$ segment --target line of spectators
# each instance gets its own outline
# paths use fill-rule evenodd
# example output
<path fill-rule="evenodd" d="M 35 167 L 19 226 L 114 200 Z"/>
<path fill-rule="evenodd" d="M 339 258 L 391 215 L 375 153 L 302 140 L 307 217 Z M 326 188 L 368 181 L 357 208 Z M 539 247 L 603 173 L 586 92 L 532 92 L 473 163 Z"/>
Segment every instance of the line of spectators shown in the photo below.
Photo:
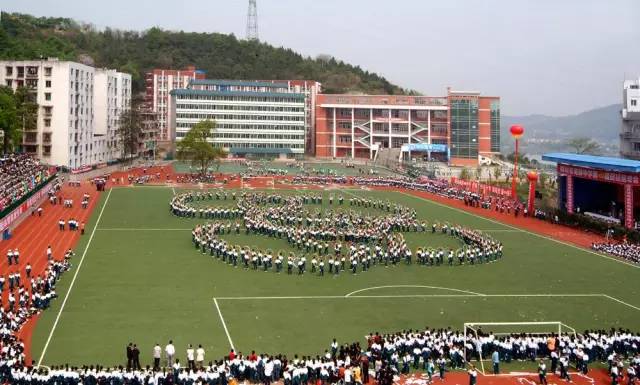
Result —
<path fill-rule="evenodd" d="M 26 154 L 11 154 L 0 157 L 0 212 L 4 209 L 22 198 L 49 177 L 49 168 L 43 165 L 37 160 Z"/>
<path fill-rule="evenodd" d="M 111 367 L 93 366 L 76 367 L 66 366 L 55 366 L 49 369 L 28 367 L 5 359 L 0 359 L 0 381 L 40 385 L 59 383 L 67 385 L 88 384 L 112 384 L 151 385 L 165 384 L 188 385 L 199 384 L 224 385 L 242 382 L 267 385 L 280 380 L 286 385 L 299 385 L 311 383 L 328 384 L 366 384 L 375 378 L 380 385 L 391 385 L 401 374 L 408 374 L 412 370 L 425 370 L 431 377 L 436 371 L 443 380 L 450 370 L 464 369 L 469 362 L 491 355 L 494 364 L 514 360 L 538 360 L 546 367 L 545 361 L 550 362 L 550 373 L 569 378 L 569 364 L 584 372 L 592 362 L 608 363 L 610 376 L 616 376 L 618 381 L 625 377 L 635 376 L 640 368 L 640 335 L 626 330 L 592 330 L 579 334 L 534 334 L 520 333 L 505 335 L 495 335 L 491 333 L 464 334 L 450 329 L 428 329 L 422 330 L 410 330 L 389 334 L 371 333 L 367 338 L 366 346 L 361 346 L 359 342 L 341 345 L 334 339 L 322 355 L 310 356 L 290 356 L 235 352 L 231 350 L 229 354 L 219 360 L 204 362 L 204 349 L 200 355 L 190 345 L 186 351 L 188 367 L 182 367 L 171 340 L 163 351 L 157 344 L 151 352 L 152 362 L 143 369 L 132 365 Z"/>
<path fill-rule="evenodd" d="M 631 262 L 640 264 L 640 245 L 636 244 L 628 243 L 625 242 L 621 243 L 608 242 L 610 243 L 592 243 L 591 248 L 595 251 L 607 253 L 621 258 Z"/>

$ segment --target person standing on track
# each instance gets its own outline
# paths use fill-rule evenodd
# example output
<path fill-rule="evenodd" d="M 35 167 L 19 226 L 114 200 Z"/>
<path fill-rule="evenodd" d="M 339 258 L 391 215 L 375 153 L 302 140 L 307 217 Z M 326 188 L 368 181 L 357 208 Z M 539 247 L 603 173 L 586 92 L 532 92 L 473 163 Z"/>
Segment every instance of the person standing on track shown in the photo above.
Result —
<path fill-rule="evenodd" d="M 478 373 L 473 363 L 468 371 L 469 379 L 469 385 L 476 385 Z"/>
<path fill-rule="evenodd" d="M 547 385 L 546 372 L 546 365 L 543 360 L 540 360 L 538 367 L 538 371 L 539 379 L 541 385 Z"/>
<path fill-rule="evenodd" d="M 32 268 L 30 264 L 31 263 L 27 263 L 26 267 L 25 268 L 26 276 L 27 278 L 31 278 L 31 274 Z"/>
<path fill-rule="evenodd" d="M 47 256 L 47 260 L 50 261 L 53 259 L 52 254 L 52 250 L 51 245 L 48 245 L 46 252 Z"/>

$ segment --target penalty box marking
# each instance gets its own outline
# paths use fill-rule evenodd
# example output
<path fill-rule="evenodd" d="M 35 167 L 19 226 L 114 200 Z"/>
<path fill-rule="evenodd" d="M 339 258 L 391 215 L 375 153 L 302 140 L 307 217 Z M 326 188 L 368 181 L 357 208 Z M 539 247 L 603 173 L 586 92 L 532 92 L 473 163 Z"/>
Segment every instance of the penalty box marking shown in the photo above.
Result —
<path fill-rule="evenodd" d="M 217 304 L 217 300 L 298 300 L 307 299 L 311 300 L 324 299 L 369 299 L 402 298 L 504 298 L 590 298 L 604 298 L 618 303 L 640 312 L 640 307 L 636 306 L 612 296 L 601 293 L 549 293 L 513 294 L 509 293 L 505 294 L 483 294 L 479 293 L 445 294 L 410 294 L 388 295 L 352 295 L 353 292 L 346 295 L 329 295 L 307 296 L 247 296 L 225 297 L 214 297 L 213 299 Z"/>

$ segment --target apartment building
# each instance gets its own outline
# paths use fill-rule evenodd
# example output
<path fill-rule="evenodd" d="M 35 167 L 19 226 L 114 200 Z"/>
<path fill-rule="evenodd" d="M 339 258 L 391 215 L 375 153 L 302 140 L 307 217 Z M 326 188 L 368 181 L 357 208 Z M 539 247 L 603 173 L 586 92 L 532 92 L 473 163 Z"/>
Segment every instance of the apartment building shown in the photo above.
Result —
<path fill-rule="evenodd" d="M 111 70 L 97 69 L 80 63 L 50 59 L 19 61 L 0 61 L 0 84 L 14 88 L 25 87 L 33 94 L 38 106 L 37 126 L 24 131 L 22 145 L 23 150 L 34 155 L 46 163 L 75 169 L 102 163 L 117 159 L 118 154 L 114 146 L 117 117 L 120 111 L 128 107 L 131 95 L 131 77 L 127 74 L 121 74 Z"/>
<path fill-rule="evenodd" d="M 640 78 L 632 80 L 625 80 L 623 83 L 623 104 L 621 114 L 622 121 L 620 139 L 620 153 L 622 157 L 632 159 L 640 160 Z"/>
<path fill-rule="evenodd" d="M 191 66 L 181 70 L 165 69 L 155 69 L 145 74 L 145 105 L 148 110 L 154 112 L 158 119 L 158 140 L 167 144 L 175 140 L 175 132 L 172 131 L 169 119 L 171 108 L 171 91 L 175 89 L 183 89 L 188 87 L 190 81 L 197 79 L 205 79 L 205 73 Z"/>

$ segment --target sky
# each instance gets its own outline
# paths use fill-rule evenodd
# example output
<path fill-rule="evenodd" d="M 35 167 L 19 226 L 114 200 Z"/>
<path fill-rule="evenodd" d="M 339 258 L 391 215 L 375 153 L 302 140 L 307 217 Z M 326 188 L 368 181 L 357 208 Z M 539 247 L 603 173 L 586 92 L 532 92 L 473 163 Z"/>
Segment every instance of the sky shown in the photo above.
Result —
<path fill-rule="evenodd" d="M 594 108 L 621 102 L 623 78 L 640 78 L 640 0 L 309 0 L 257 0 L 260 39 L 273 45 L 287 47 L 309 56 L 327 54 L 378 73 L 400 86 L 416 90 L 425 95 L 445 95 L 447 85 L 457 90 L 474 90 L 486 95 L 501 97 L 502 113 L 506 115 L 544 114 L 557 116 L 574 114 Z M 63 16 L 105 27 L 142 30 L 155 26 L 171 30 L 232 33 L 239 37 L 245 37 L 248 0 L 108 0 L 2 0 L 1 11 L 27 13 L 38 16 Z"/>

